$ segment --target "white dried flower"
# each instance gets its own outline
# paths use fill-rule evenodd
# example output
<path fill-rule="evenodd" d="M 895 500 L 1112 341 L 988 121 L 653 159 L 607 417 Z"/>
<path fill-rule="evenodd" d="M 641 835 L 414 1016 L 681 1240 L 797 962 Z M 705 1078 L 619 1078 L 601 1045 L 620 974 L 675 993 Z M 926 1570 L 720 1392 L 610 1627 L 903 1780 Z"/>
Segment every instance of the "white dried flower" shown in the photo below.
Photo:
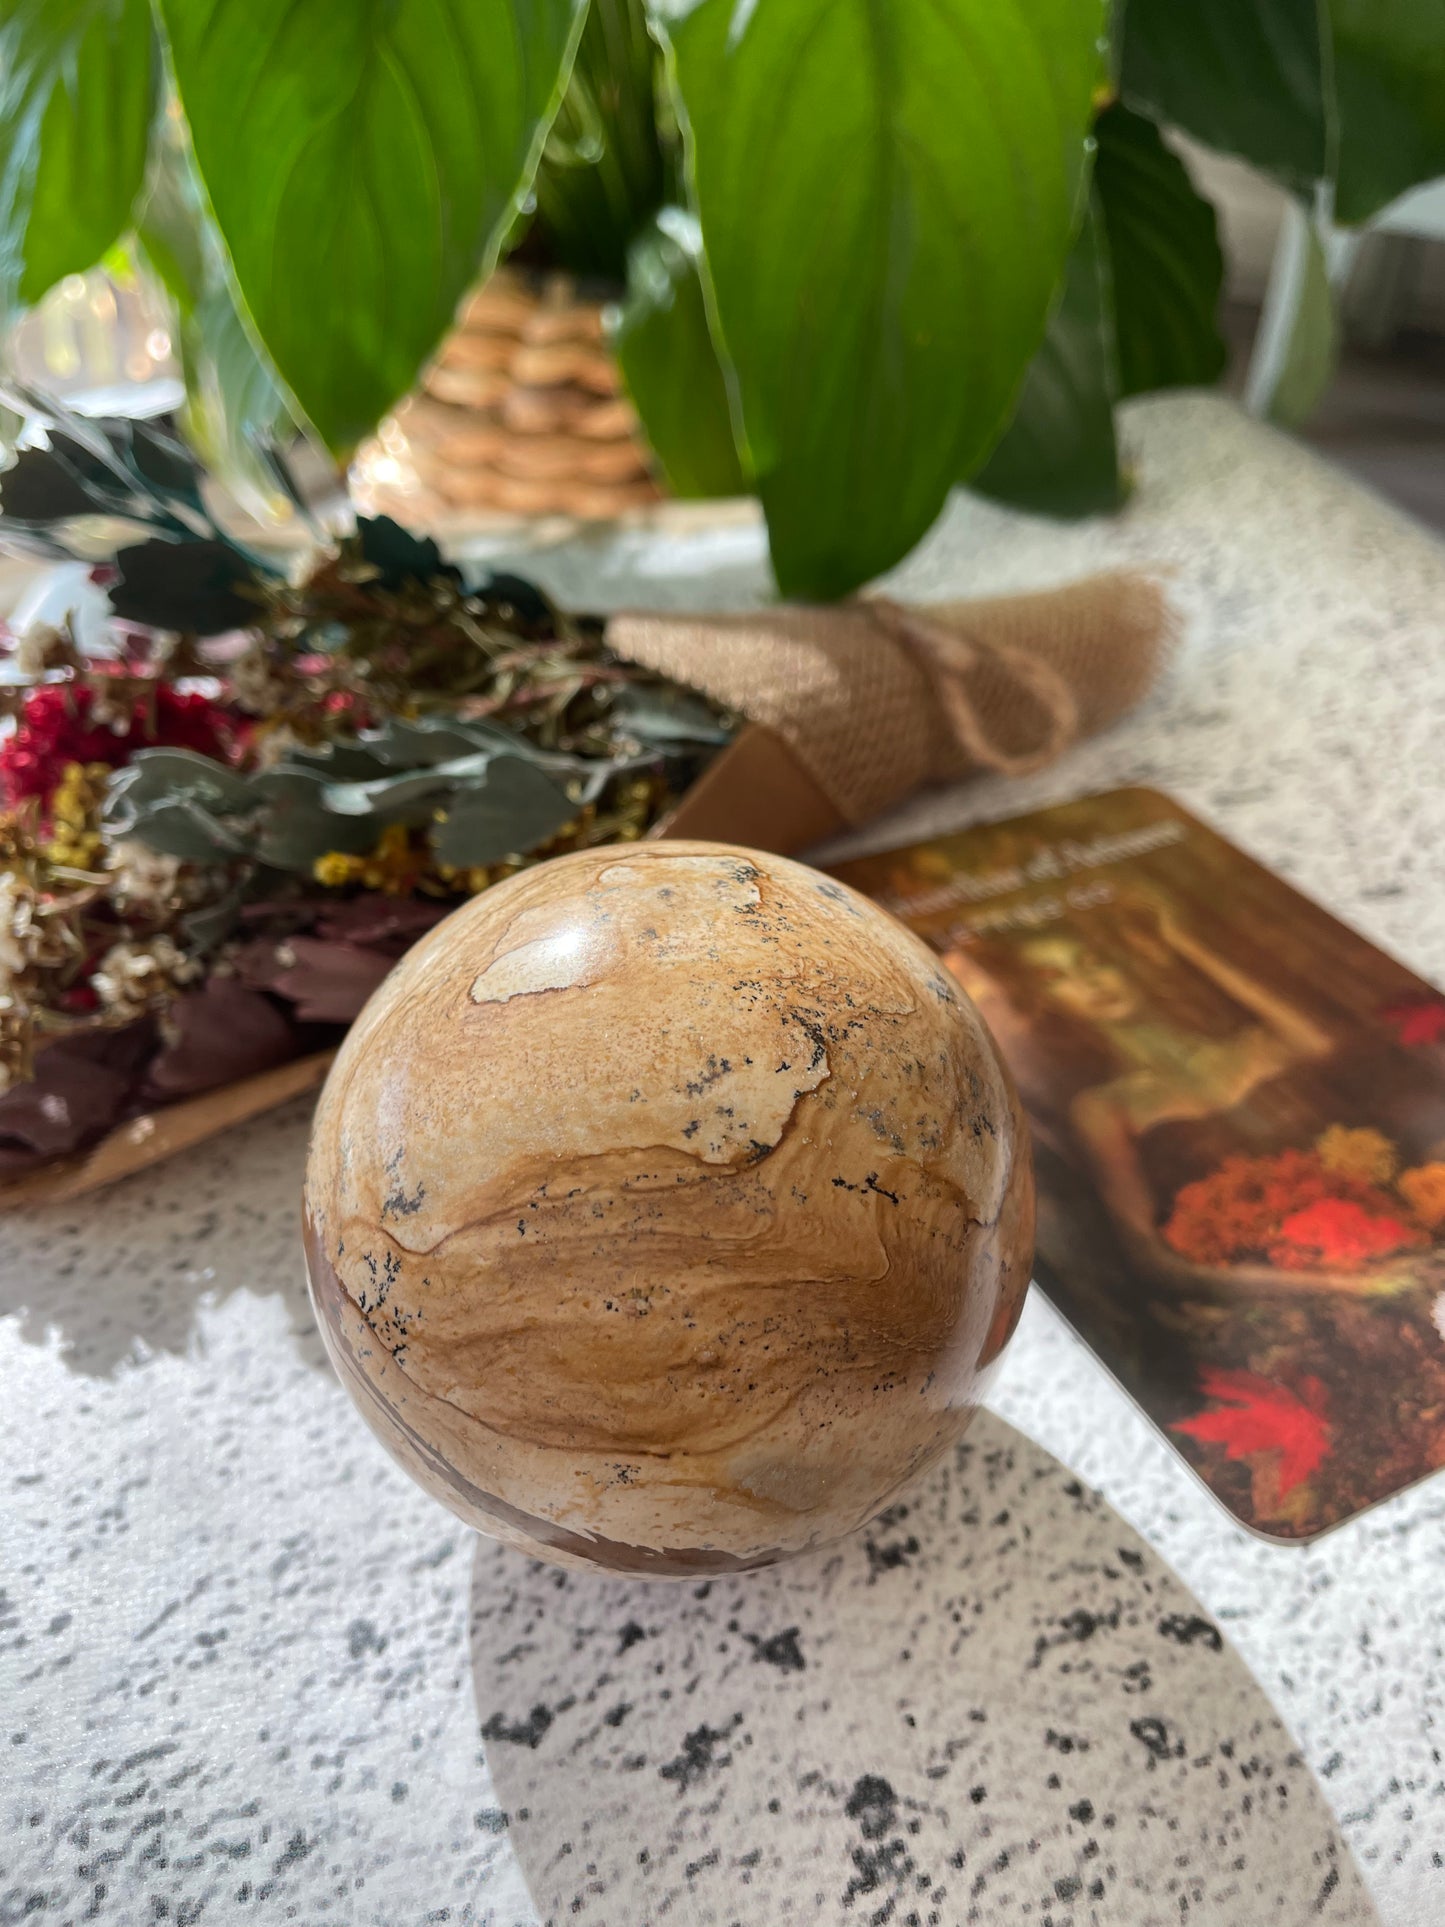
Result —
<path fill-rule="evenodd" d="M 146 940 L 115 943 L 106 953 L 90 979 L 103 1008 L 114 1017 L 135 1017 L 169 999 L 179 987 L 200 975 L 200 963 L 184 955 L 169 936 L 161 935 Z"/>
<path fill-rule="evenodd" d="M 8 993 L 14 981 L 26 968 L 30 960 L 26 939 L 30 925 L 31 894 L 14 871 L 0 872 L 0 993 Z"/>
<path fill-rule="evenodd" d="M 154 850 L 136 838 L 125 838 L 111 845 L 107 857 L 107 866 L 112 876 L 111 897 L 122 908 L 132 905 L 163 905 L 183 895 L 180 859 Z"/>
<path fill-rule="evenodd" d="M 1441 1337 L 1445 1339 L 1445 1291 L 1437 1295 L 1432 1304 L 1431 1313 L 1432 1320 Z"/>
<path fill-rule="evenodd" d="M 286 685 L 274 670 L 266 655 L 264 646 L 258 643 L 250 646 L 231 665 L 228 673 L 233 695 L 243 708 L 257 715 L 265 716 L 277 708 L 286 695 Z"/>

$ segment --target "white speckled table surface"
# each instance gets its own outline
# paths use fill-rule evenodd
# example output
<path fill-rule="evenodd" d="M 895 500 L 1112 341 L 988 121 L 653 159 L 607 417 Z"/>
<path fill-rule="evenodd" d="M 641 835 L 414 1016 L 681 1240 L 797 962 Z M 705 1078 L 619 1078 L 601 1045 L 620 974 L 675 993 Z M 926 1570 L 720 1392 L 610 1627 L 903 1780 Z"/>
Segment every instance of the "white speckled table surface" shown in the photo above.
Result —
<path fill-rule="evenodd" d="M 1303 1550 L 1268 1546 L 1233 1525 L 1035 1294 L 990 1403 L 1067 1471 L 983 1420 L 970 1454 L 924 1483 L 910 1517 L 836 1561 L 705 1592 L 596 1591 L 478 1544 L 390 1465 L 329 1376 L 304 1295 L 296 1230 L 306 1111 L 293 1106 L 86 1203 L 21 1214 L 0 1223 L 0 1921 L 455 1921 L 522 1927 L 553 1916 L 631 1927 L 655 1920 L 1028 1921 L 1039 1927 L 1368 1919 L 1325 1802 L 1386 1927 L 1437 1927 L 1445 1914 L 1445 1482 L 1431 1480 Z M 1167 682 L 1138 715 L 1038 778 L 923 797 L 867 837 L 871 848 L 1130 781 L 1159 785 L 1426 976 L 1445 982 L 1445 549 L 1353 484 L 1210 397 L 1135 403 L 1127 427 L 1139 489 L 1118 519 L 1061 528 L 960 499 L 891 587 L 921 597 L 1052 584 L 1118 561 L 1168 568 L 1185 632 Z M 743 606 L 764 590 L 757 531 L 737 524 L 716 532 L 598 536 L 524 564 L 576 605 Z M 1069 1611 L 1048 1605 L 1005 1531 L 996 1569 L 1031 1595 L 1015 1607 L 969 1535 L 981 1498 L 1034 1519 Z M 1293 1832 L 1233 1787 L 1218 1814 L 1192 1786 L 1227 1782 L 1251 1734 L 1250 1772 L 1292 1788 Z M 1095 1670 L 1131 1695 L 1121 1741 L 1094 1737 L 1095 1779 L 1078 1780 Z M 995 1630 L 972 1648 L 938 1643 L 940 1567 Z M 913 1683 L 864 1648 L 893 1568 Z M 1071 1645 L 1087 1622 L 1147 1644 L 1148 1666 L 1085 1657 Z M 999 1706 L 1032 1706 L 1053 1771 L 998 1725 Z M 757 1778 L 788 1766 L 792 1794 L 778 1806 Z M 1288 1736 L 1261 1709 L 1229 1647 L 1272 1700 Z M 1230 1671 L 1206 1677 L 1217 1625 Z M 1020 1789 L 1037 1764 L 1042 1820 Z M 848 1758 L 854 1744 L 881 1749 L 873 1771 Z M 1009 1657 L 1008 1619 L 1033 1632 Z"/>

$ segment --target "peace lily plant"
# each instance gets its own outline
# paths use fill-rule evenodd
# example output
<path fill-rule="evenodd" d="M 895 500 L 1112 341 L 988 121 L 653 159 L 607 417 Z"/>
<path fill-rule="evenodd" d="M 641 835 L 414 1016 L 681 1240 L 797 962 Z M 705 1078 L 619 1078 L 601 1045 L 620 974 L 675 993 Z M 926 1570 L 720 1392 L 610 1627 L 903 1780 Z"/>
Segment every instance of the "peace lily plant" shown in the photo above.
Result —
<path fill-rule="evenodd" d="M 679 494 L 758 493 L 782 590 L 835 597 L 900 559 L 927 529 L 957 481 L 1053 513 L 1100 509 L 1122 497 L 1113 405 L 1139 391 L 1214 380 L 1225 358 L 1215 319 L 1222 269 L 1214 215 L 1160 130 L 1166 124 L 1262 168 L 1340 223 L 1360 223 L 1414 183 L 1445 171 L 1445 0 L 1131 0 L 1109 12 L 1102 0 L 368 0 L 0 0 L 0 318 L 10 318 L 123 243 L 174 301 L 190 392 L 186 429 L 217 460 L 302 424 L 342 460 L 418 379 L 466 291 L 508 251 L 626 282 L 617 353 L 655 454 Z"/>

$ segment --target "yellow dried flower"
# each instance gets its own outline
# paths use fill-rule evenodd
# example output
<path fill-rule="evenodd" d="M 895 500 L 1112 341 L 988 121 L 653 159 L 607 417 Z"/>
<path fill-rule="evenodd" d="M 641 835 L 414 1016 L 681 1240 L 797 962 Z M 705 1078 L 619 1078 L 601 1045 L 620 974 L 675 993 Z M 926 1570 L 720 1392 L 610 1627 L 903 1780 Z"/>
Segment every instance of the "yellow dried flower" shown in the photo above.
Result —
<path fill-rule="evenodd" d="M 1396 1187 L 1420 1222 L 1433 1232 L 1445 1225 L 1445 1162 L 1436 1161 L 1407 1170 L 1400 1175 Z"/>
<path fill-rule="evenodd" d="M 87 871 L 96 867 L 105 847 L 98 825 L 110 771 L 106 764 L 67 762 L 50 801 L 51 833 L 44 847 L 50 863 L 63 868 Z"/>
<path fill-rule="evenodd" d="M 1315 1147 L 1323 1165 L 1340 1175 L 1376 1184 L 1389 1184 L 1394 1177 L 1399 1161 L 1395 1146 L 1379 1131 L 1369 1127 L 1352 1129 L 1340 1124 L 1331 1125 L 1317 1140 Z"/>
<path fill-rule="evenodd" d="M 313 864 L 313 878 L 325 887 L 340 888 L 355 880 L 360 870 L 362 859 L 331 850 L 315 860 Z"/>
<path fill-rule="evenodd" d="M 372 851 L 366 855 L 358 857 L 335 851 L 328 852 L 313 862 L 313 878 L 327 887 L 339 887 L 354 883 L 390 895 L 407 895 L 417 883 L 420 871 L 425 867 L 425 859 L 412 849 L 408 830 L 402 824 L 393 824 L 384 829 Z"/>

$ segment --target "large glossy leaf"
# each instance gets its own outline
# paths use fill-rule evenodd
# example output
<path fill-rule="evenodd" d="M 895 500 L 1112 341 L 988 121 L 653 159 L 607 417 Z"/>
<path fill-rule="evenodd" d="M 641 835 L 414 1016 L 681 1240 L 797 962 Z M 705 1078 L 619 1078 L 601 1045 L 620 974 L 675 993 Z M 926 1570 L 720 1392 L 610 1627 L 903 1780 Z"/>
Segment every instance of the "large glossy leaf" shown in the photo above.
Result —
<path fill-rule="evenodd" d="M 1329 161 L 1329 119 L 1324 88 L 1319 0 L 1125 0 L 1121 79 L 1125 97 L 1159 118 L 1175 123 L 1207 144 L 1241 156 L 1300 185 L 1324 175 Z"/>
<path fill-rule="evenodd" d="M 747 489 L 736 446 L 725 376 L 711 337 L 699 267 L 694 225 L 679 209 L 668 209 L 636 238 L 629 257 L 628 298 L 613 342 L 619 365 L 649 441 L 675 496 L 693 498 L 739 495 Z"/>
<path fill-rule="evenodd" d="M 538 228 L 550 260 L 579 274 L 604 275 L 618 282 L 626 276 L 629 242 L 666 198 L 675 168 L 672 146 L 659 130 L 657 108 L 660 51 L 648 31 L 644 0 L 591 0 L 569 83 L 550 131 L 534 183 Z"/>
<path fill-rule="evenodd" d="M 981 492 L 1012 505 L 1047 514 L 1071 516 L 1115 508 L 1122 496 L 1113 413 L 1118 384 L 1109 262 L 1101 215 L 1091 202 L 1070 257 L 1059 301 L 1050 319 L 1045 338 L 1030 367 L 1014 416 L 1005 434 L 971 485 Z"/>
<path fill-rule="evenodd" d="M 1445 0 L 1327 0 L 1334 35 L 1333 60 L 1339 120 L 1339 143 L 1335 217 L 1344 224 L 1363 221 L 1413 185 L 1445 174 Z"/>
<path fill-rule="evenodd" d="M 1350 224 L 1366 219 L 1411 186 L 1445 173 L 1445 0 L 1187 0 L 1127 0 L 1121 80 L 1126 98 L 1213 146 L 1239 155 L 1299 188 L 1321 179 L 1336 184 L 1335 218 Z"/>
<path fill-rule="evenodd" d="M 447 327 L 462 293 L 487 265 L 535 164 L 581 22 L 578 0 L 286 0 L 160 0 L 197 163 L 249 314 L 290 391 L 333 451 L 347 451 L 410 386 Z"/>
<path fill-rule="evenodd" d="M 1163 141 L 1155 123 L 1117 103 L 1101 114 L 1096 125 L 1095 192 L 1102 212 L 1111 265 L 1119 365 L 1119 393 L 1124 396 L 1174 386 L 1210 385 L 1224 369 L 1228 354 L 1216 321 L 1223 277 L 1223 261 L 1213 206 L 1196 191 L 1182 162 Z"/>
<path fill-rule="evenodd" d="M 1007 415 L 1044 328 L 1074 228 L 1102 14 L 1097 0 L 701 0 L 668 24 L 688 131 L 690 170 L 723 345 L 735 369 L 750 467 L 767 512 L 775 572 L 785 593 L 840 595 L 901 558 L 933 521 L 953 480 L 979 466 Z"/>
<path fill-rule="evenodd" d="M 288 442 L 297 432 L 295 413 L 271 365 L 241 318 L 225 253 L 211 223 L 183 131 L 166 116 L 153 142 L 145 193 L 136 211 L 136 236 L 142 255 L 169 295 L 174 308 L 174 331 L 186 380 L 187 396 L 181 419 L 183 430 L 209 469 L 261 515 L 267 513 L 276 495 L 276 480 L 263 450 Z"/>
<path fill-rule="evenodd" d="M 147 0 L 0 0 L 0 316 L 39 299 L 61 276 L 92 267 L 128 225 L 132 201 L 142 185 L 153 96 L 153 37 Z"/>

